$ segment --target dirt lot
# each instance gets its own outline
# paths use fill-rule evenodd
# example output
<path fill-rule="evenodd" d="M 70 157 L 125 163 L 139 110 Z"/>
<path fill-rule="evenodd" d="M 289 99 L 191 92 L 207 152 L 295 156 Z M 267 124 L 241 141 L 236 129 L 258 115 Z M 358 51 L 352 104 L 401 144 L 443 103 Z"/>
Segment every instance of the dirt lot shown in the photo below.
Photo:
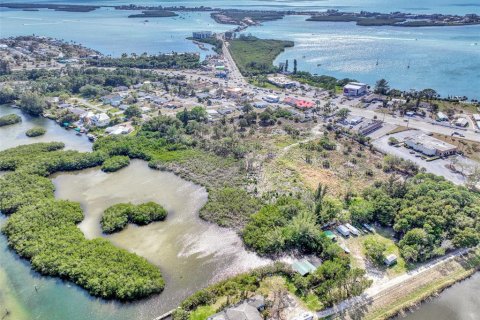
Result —
<path fill-rule="evenodd" d="M 309 150 L 307 143 L 318 143 L 323 135 L 309 142 L 295 145 L 291 147 L 285 146 L 285 150 L 272 154 L 272 158 L 265 162 L 262 169 L 262 177 L 259 182 L 260 190 L 265 191 L 278 190 L 282 193 L 297 192 L 316 189 L 319 183 L 328 186 L 329 193 L 335 196 L 342 196 L 351 191 L 360 192 L 377 180 L 383 179 L 388 175 L 381 170 L 383 158 L 382 153 L 374 152 L 356 142 L 344 137 L 335 138 L 334 134 L 329 134 L 328 139 L 336 144 L 336 150 Z"/>

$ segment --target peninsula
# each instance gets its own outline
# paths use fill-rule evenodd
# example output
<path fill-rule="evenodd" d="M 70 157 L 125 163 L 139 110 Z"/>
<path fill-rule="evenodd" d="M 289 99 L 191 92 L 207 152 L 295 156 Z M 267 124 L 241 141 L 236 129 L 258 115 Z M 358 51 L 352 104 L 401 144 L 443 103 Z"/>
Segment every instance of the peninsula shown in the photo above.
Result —
<path fill-rule="evenodd" d="M 473 25 L 480 24 L 480 16 L 474 13 L 465 15 L 445 14 L 418 14 L 399 12 L 386 13 L 362 11 L 358 12 L 344 12 L 337 10 L 318 11 L 272 10 L 228 9 L 215 8 L 203 6 L 196 7 L 176 6 L 148 6 L 132 4 L 128 5 L 108 6 L 51 4 L 19 3 L 1 3 L 0 7 L 26 10 L 51 9 L 57 11 L 82 12 L 90 12 L 102 7 L 110 7 L 116 10 L 135 11 L 141 11 L 141 13 L 128 15 L 129 18 L 176 17 L 178 12 L 211 12 L 211 16 L 217 23 L 237 25 L 243 28 L 253 25 L 257 25 L 263 22 L 282 19 L 286 16 L 293 15 L 309 16 L 306 21 L 329 22 L 355 22 L 361 26 L 383 26 L 388 25 L 402 27 L 450 26 Z"/>

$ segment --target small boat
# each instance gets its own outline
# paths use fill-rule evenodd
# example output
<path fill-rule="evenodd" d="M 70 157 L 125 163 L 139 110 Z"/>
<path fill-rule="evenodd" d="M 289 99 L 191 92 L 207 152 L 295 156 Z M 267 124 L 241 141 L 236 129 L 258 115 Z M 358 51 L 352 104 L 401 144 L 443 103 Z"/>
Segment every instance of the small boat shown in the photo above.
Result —
<path fill-rule="evenodd" d="M 377 58 L 376 65 L 377 67 L 379 63 L 378 59 Z"/>
<path fill-rule="evenodd" d="M 321 63 L 319 63 L 318 62 L 317 67 L 320 67 L 321 65 Z"/>

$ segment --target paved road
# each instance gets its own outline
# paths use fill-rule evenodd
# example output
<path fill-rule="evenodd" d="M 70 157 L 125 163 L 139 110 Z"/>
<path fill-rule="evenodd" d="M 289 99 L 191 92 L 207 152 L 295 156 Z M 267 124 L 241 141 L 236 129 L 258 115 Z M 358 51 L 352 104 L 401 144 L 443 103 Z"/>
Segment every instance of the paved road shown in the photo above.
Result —
<path fill-rule="evenodd" d="M 241 85 L 248 85 L 248 83 L 242 75 L 236 64 L 233 59 L 228 48 L 228 43 L 224 41 L 223 42 L 222 50 L 223 52 L 224 58 L 227 64 L 227 66 L 226 66 L 229 71 L 229 78 L 234 81 L 239 83 Z M 223 34 L 221 36 L 223 39 Z"/>
<path fill-rule="evenodd" d="M 465 135 L 465 139 L 480 142 L 480 133 L 476 133 L 473 128 L 465 129 L 442 125 L 428 119 L 401 117 L 396 117 L 371 110 L 354 107 L 346 103 L 340 103 L 339 106 L 341 108 L 345 107 L 351 110 L 351 115 L 364 117 L 368 119 L 373 119 L 375 118 L 389 124 L 400 126 L 404 126 L 409 128 L 421 130 L 427 132 L 437 133 L 447 135 L 451 135 L 454 131 L 460 132 Z"/>
<path fill-rule="evenodd" d="M 480 142 L 480 133 L 476 133 L 472 127 L 466 129 L 447 126 L 436 122 L 430 119 L 402 117 L 398 117 L 367 109 L 354 107 L 359 103 L 359 99 L 342 101 L 343 95 L 331 101 L 336 104 L 338 108 L 348 108 L 353 116 L 360 116 L 369 119 L 377 119 L 391 125 L 402 126 L 406 126 L 410 128 L 435 133 L 446 135 L 451 135 L 454 131 L 461 132 L 465 135 L 464 139 Z M 249 94 L 254 96 L 257 100 L 261 100 L 270 94 L 266 89 L 259 88 L 249 84 L 241 74 L 232 57 L 228 48 L 227 42 L 224 41 L 222 49 L 226 66 L 230 72 L 229 79 L 225 82 L 227 86 L 233 85 L 241 87 Z M 220 80 L 212 76 L 202 76 L 197 73 L 190 71 L 160 71 L 161 73 L 180 74 L 199 77 L 207 80 L 220 82 Z M 312 101 L 312 97 L 305 94 L 291 93 L 290 95 Z M 282 99 L 287 95 L 283 92 L 274 92 Z M 223 33 L 218 36 L 223 42 Z"/>
<path fill-rule="evenodd" d="M 449 261 L 467 253 L 470 249 L 459 249 L 451 253 L 440 258 L 435 259 L 414 270 L 383 283 L 369 288 L 360 296 L 345 300 L 333 307 L 316 313 L 318 317 L 322 318 L 337 314 L 347 310 L 360 307 L 383 295 L 388 294 L 389 290 L 390 290 L 397 286 L 407 282 L 417 276 L 428 273 L 430 271 L 434 268 Z"/>

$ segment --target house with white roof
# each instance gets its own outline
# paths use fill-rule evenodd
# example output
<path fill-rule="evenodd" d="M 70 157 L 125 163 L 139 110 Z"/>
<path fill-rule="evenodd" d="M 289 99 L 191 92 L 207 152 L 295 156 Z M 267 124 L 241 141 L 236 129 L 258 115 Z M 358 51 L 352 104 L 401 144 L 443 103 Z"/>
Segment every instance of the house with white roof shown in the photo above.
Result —
<path fill-rule="evenodd" d="M 99 114 L 95 114 L 91 119 L 92 123 L 96 126 L 101 127 L 107 126 L 110 122 L 110 117 L 105 113 L 101 113 Z"/>
<path fill-rule="evenodd" d="M 349 82 L 348 84 L 344 86 L 343 91 L 344 95 L 347 96 L 352 97 L 356 97 L 361 96 L 367 93 L 367 84 L 356 82 Z"/>

